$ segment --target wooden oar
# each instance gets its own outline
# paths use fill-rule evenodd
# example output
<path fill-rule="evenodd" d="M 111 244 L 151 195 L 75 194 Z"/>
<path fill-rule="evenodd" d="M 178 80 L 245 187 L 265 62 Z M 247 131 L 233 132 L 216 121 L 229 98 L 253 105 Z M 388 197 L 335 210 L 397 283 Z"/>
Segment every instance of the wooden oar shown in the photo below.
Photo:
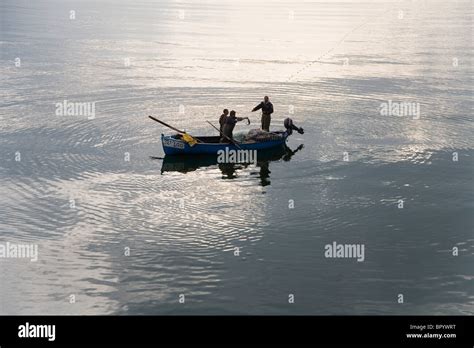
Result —
<path fill-rule="evenodd" d="M 149 115 L 148 117 L 153 120 L 175 131 L 179 133 L 180 134 L 187 134 L 188 136 L 192 136 L 190 135 L 184 131 L 182 131 L 160 120 L 154 117 Z M 195 142 L 202 143 L 202 141 L 193 137 L 192 138 L 197 141 Z"/>
<path fill-rule="evenodd" d="M 182 134 L 186 133 L 186 132 L 179 130 L 176 128 L 152 116 L 147 116 L 151 119 L 173 130 L 174 130 L 179 133 Z"/>
<path fill-rule="evenodd" d="M 221 132 L 220 129 L 219 129 L 212 124 L 211 122 L 207 121 L 206 122 L 208 123 L 215 129 L 218 131 L 219 131 L 220 134 L 227 139 L 232 143 L 239 149 L 242 150 L 240 146 L 232 139 Z"/>

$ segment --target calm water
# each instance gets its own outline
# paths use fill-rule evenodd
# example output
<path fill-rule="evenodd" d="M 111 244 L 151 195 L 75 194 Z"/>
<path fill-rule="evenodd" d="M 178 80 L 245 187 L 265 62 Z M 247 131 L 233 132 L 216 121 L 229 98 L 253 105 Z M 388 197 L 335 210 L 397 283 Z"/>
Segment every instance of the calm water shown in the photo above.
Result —
<path fill-rule="evenodd" d="M 472 1 L 331 2 L 199 1 L 77 1 L 49 0 L 39 1 L 3 0 L 0 5 L 0 242 L 38 244 L 39 260 L 0 259 L 0 314 L 474 314 L 473 152 L 472 127 L 473 89 Z M 240 116 L 251 116 L 253 126 L 237 125 L 239 132 L 259 125 L 259 114 L 249 112 L 267 93 L 276 107 L 271 128 L 278 129 L 289 114 L 307 133 L 293 135 L 287 144 L 294 154 L 271 154 L 254 166 L 219 166 L 213 163 L 152 159 L 163 156 L 159 135 L 170 131 L 146 118 L 150 113 L 194 134 L 216 135 L 205 120 L 216 122 L 222 108 L 235 109 Z M 324 245 L 334 242 L 365 245 L 365 260 L 324 258 Z M 95 119 L 84 116 L 57 116 L 55 104 L 64 102 L 95 102 Z M 380 115 L 380 105 L 387 101 L 420 103 L 420 117 Z M 295 294 L 295 304 L 288 304 L 288 294 Z M 185 304 L 178 303 L 178 295 L 185 294 Z M 404 304 L 397 303 L 398 294 L 404 294 Z M 452 248 L 459 248 L 459 256 L 453 256 Z"/>

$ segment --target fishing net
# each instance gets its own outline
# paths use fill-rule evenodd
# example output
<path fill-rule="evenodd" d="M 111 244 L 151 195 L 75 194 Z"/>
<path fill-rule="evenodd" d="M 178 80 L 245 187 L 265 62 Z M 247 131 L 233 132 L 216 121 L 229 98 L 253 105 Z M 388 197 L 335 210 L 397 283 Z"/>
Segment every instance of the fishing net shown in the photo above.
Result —
<path fill-rule="evenodd" d="M 248 142 L 262 142 L 281 139 L 281 134 L 277 134 L 275 133 L 269 132 L 259 129 L 252 129 L 245 135 L 243 141 Z"/>

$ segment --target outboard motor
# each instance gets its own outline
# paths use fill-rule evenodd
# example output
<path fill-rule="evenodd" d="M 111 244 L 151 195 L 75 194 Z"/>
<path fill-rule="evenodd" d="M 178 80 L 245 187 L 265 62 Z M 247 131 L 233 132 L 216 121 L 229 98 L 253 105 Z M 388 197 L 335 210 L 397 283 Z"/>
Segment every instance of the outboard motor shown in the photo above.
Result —
<path fill-rule="evenodd" d="M 304 132 L 303 128 L 299 127 L 296 127 L 293 123 L 292 119 L 290 118 L 286 118 L 284 121 L 284 127 L 285 127 L 288 134 L 289 135 L 291 135 L 293 131 L 294 130 L 298 132 L 300 134 L 304 134 Z"/>

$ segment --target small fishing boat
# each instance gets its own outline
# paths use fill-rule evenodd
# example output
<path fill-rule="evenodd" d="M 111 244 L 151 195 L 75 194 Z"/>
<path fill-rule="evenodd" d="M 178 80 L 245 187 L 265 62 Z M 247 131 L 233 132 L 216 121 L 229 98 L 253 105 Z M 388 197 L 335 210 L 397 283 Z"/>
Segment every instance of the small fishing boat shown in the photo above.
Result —
<path fill-rule="evenodd" d="M 287 139 L 292 133 L 295 130 L 302 134 L 304 133 L 303 129 L 295 126 L 290 118 L 285 119 L 284 124 L 286 130 L 282 131 L 268 132 L 253 130 L 255 133 L 251 135 L 252 130 L 245 139 L 241 143 L 225 136 L 229 142 L 221 142 L 221 136 L 192 136 L 185 132 L 177 129 L 162 121 L 152 116 L 148 116 L 153 120 L 171 129 L 175 130 L 178 134 L 170 135 L 161 134 L 161 138 L 163 149 L 166 155 L 189 155 L 208 154 L 217 155 L 221 150 L 222 152 L 244 150 L 248 151 L 257 150 L 263 150 L 280 147 L 285 145 Z M 208 123 L 218 131 L 220 131 L 209 122 Z"/>
<path fill-rule="evenodd" d="M 169 136 L 161 135 L 163 149 L 166 155 L 189 154 L 217 154 L 219 150 L 261 150 L 284 146 L 289 134 L 285 131 L 279 131 L 277 132 L 272 132 L 268 140 L 262 141 L 257 141 L 233 143 L 220 143 L 220 136 L 192 136 L 198 142 L 192 145 L 185 141 L 180 134 L 173 135 Z"/>

